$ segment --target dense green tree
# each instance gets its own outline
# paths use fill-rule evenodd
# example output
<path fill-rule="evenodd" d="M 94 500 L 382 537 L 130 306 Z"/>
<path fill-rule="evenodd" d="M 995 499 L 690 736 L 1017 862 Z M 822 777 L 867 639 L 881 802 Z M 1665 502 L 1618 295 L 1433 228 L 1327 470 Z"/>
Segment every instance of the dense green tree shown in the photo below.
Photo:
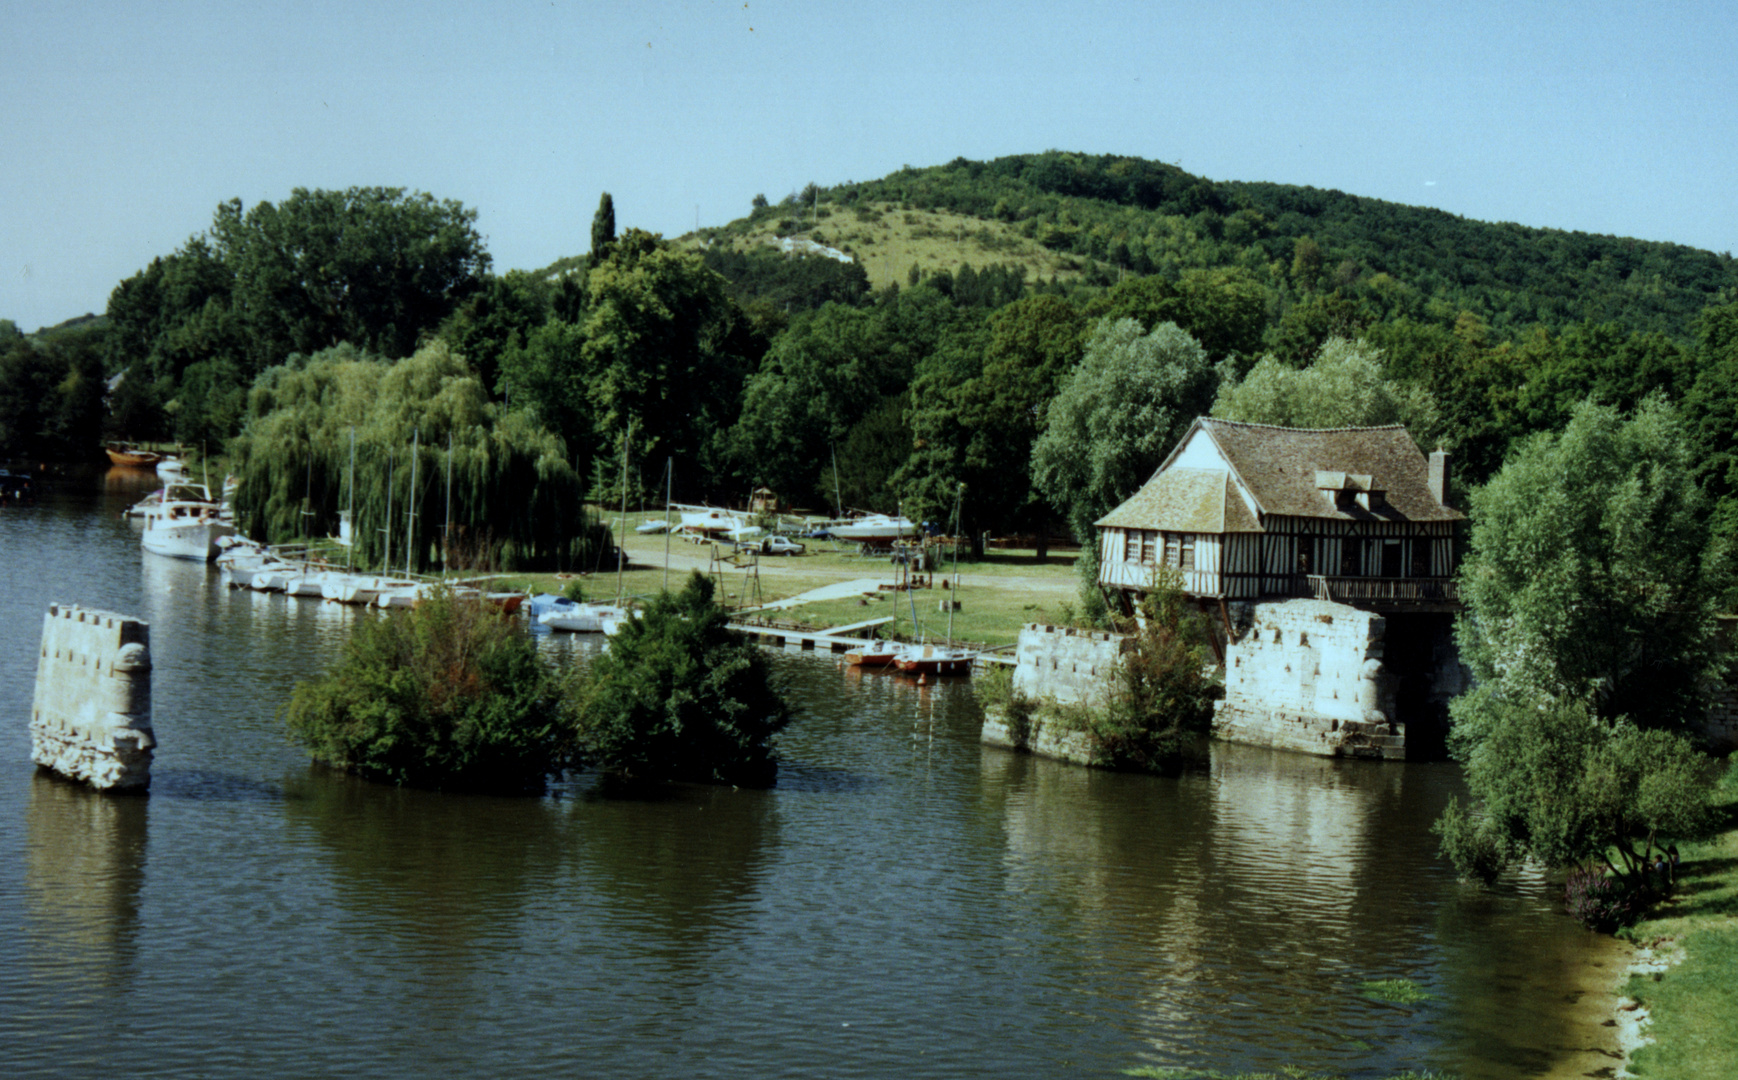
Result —
<path fill-rule="evenodd" d="M 1435 402 L 1420 386 L 1393 382 L 1384 377 L 1381 351 L 1365 342 L 1333 338 L 1324 344 L 1312 364 L 1304 368 L 1293 368 L 1267 355 L 1242 380 L 1226 380 L 1220 387 L 1211 414 L 1224 419 L 1294 428 L 1366 427 L 1402 423 L 1421 446 L 1434 447 L 1448 441 Z"/>
<path fill-rule="evenodd" d="M 56 459 L 76 459 L 99 453 L 105 384 L 103 368 L 103 328 L 91 327 L 27 337 L 11 335 L 0 341 L 0 458 L 11 456 Z"/>
<path fill-rule="evenodd" d="M 437 327 L 478 285 L 490 262 L 474 225 L 477 212 L 456 202 L 398 188 L 356 187 L 341 191 L 297 189 L 277 206 L 265 201 L 246 211 L 238 199 L 219 206 L 211 232 L 219 257 L 234 279 L 230 302 L 249 350 L 242 367 L 248 374 L 280 362 L 292 352 L 308 354 L 345 341 L 393 359 L 411 354 L 422 334 Z"/>
<path fill-rule="evenodd" d="M 793 319 L 788 330 L 778 338 L 744 388 L 741 417 L 729 435 L 728 449 L 739 485 L 763 483 L 798 503 L 812 498 L 824 506 L 834 501 L 831 458 L 854 428 L 887 398 L 906 392 L 919 366 L 956 327 L 973 319 L 928 286 L 892 294 L 868 309 L 831 305 Z M 910 447 L 909 439 L 898 448 L 901 462 Z M 882 505 L 871 508 L 886 511 L 894 507 Z"/>
<path fill-rule="evenodd" d="M 591 257 L 595 261 L 607 256 L 616 239 L 616 223 L 612 196 L 607 192 L 603 192 L 591 225 L 590 248 Z"/>
<path fill-rule="evenodd" d="M 946 514 L 960 483 L 967 485 L 966 519 L 975 542 L 985 529 L 995 532 L 1027 527 L 1038 532 L 1043 549 L 1048 506 L 1033 488 L 1028 463 L 1050 401 L 1066 373 L 1080 360 L 1085 320 L 1071 304 L 1055 296 L 1037 296 L 1010 304 L 991 316 L 983 330 L 956 337 L 947 352 L 931 358 L 912 385 L 913 452 L 902 473 L 903 487 L 922 515 Z"/>
<path fill-rule="evenodd" d="M 523 347 L 534 331 L 543 325 L 550 316 L 552 287 L 534 275 L 514 269 L 503 275 L 487 277 L 472 295 L 462 303 L 442 328 L 442 336 L 476 373 L 484 388 L 497 395 L 503 392 L 502 357 L 512 349 Z"/>
<path fill-rule="evenodd" d="M 588 276 L 589 305 L 582 329 L 581 364 L 588 389 L 596 446 L 615 446 L 632 426 L 635 455 L 676 458 L 678 489 L 697 467 L 708 476 L 718 472 L 724 434 L 738 418 L 741 384 L 756 367 L 766 346 L 726 291 L 723 279 L 706 268 L 699 255 L 672 248 L 655 235 L 631 228 L 611 246 L 607 257 L 593 265 Z"/>
<path fill-rule="evenodd" d="M 1148 333 L 1133 319 L 1101 320 L 1089 336 L 1080 365 L 1065 380 L 1049 406 L 1047 423 L 1034 448 L 1031 468 L 1036 488 L 1063 513 L 1074 535 L 1085 543 L 1095 538 L 1094 522 L 1138 490 L 1193 420 L 1205 412 L 1218 384 L 1204 348 L 1175 324 L 1165 323 Z"/>
<path fill-rule="evenodd" d="M 541 793 L 548 778 L 570 761 L 573 735 L 561 716 L 559 687 L 524 629 L 501 618 L 492 606 L 440 591 L 411 610 L 358 621 L 344 640 L 340 659 L 323 677 L 297 684 L 285 714 L 290 733 L 317 760 L 373 780 L 416 787 L 512 793 Z"/>
<path fill-rule="evenodd" d="M 1088 318 L 1133 318 L 1149 329 L 1166 322 L 1175 323 L 1198 341 L 1215 362 L 1234 356 L 1253 356 L 1261 344 L 1268 303 L 1268 292 L 1250 271 L 1237 267 L 1187 270 L 1175 280 L 1157 276 L 1129 279 L 1087 302 L 1083 311 Z"/>
<path fill-rule="evenodd" d="M 1563 432 L 1537 435 L 1526 441 L 1488 484 L 1472 493 L 1472 542 L 1459 576 L 1466 611 L 1456 624 L 1457 640 L 1477 683 L 1452 703 L 1451 750 L 1466 763 L 1472 813 L 1452 803 L 1438 826 L 1444 852 L 1464 874 L 1490 879 L 1517 855 L 1552 866 L 1604 864 L 1618 883 L 1595 889 L 1632 889 L 1640 883 L 1644 854 L 1657 844 L 1694 835 L 1707 823 L 1706 769 L 1683 733 L 1704 714 L 1706 688 L 1720 663 L 1712 620 L 1725 566 L 1703 519 L 1703 497 L 1693 481 L 1691 442 L 1673 407 L 1654 395 L 1627 418 L 1609 406 L 1582 402 Z"/>
<path fill-rule="evenodd" d="M 1599 718 L 1581 703 L 1558 701 L 1547 705 L 1509 700 L 1495 703 L 1482 737 L 1466 753 L 1466 776 L 1473 803 L 1470 813 L 1453 800 L 1437 825 L 1443 852 L 1464 876 L 1491 881 L 1512 859 L 1529 858 L 1550 867 L 1599 865 L 1632 889 L 1645 883 L 1646 853 L 1703 833 L 1710 823 L 1707 763 L 1682 734 L 1641 728 L 1626 718 Z"/>
<path fill-rule="evenodd" d="M 1694 481 L 1692 444 L 1675 409 L 1660 397 L 1651 397 L 1626 418 L 1610 407 L 1584 402 L 1561 434 L 1541 434 L 1526 441 L 1489 483 L 1471 494 L 1471 542 L 1459 576 L 1466 613 L 1456 625 L 1461 652 L 1478 686 L 1454 702 L 1455 738 L 1470 747 L 1484 737 L 1497 703 L 1576 705 L 1599 721 L 1625 716 L 1643 727 L 1683 727 L 1702 715 L 1706 681 L 1717 669 L 1713 615 L 1726 570 L 1718 545 L 1710 544 L 1705 498 Z"/>
<path fill-rule="evenodd" d="M 713 583 L 696 572 L 679 592 L 659 594 L 638 619 L 631 620 L 593 662 L 576 689 L 570 710 L 582 760 L 606 773 L 637 781 L 683 781 L 767 787 L 776 780 L 777 760 L 772 739 L 789 722 L 790 710 L 771 682 L 766 662 L 758 650 L 726 628 L 727 614 L 713 599 Z"/>

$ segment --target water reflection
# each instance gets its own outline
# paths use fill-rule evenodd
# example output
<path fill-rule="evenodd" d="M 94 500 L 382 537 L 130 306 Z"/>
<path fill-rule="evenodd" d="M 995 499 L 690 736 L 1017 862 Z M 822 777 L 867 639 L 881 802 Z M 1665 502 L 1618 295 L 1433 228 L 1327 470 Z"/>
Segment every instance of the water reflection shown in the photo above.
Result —
<path fill-rule="evenodd" d="M 30 780 L 25 813 L 26 910 L 33 967 L 39 979 L 63 991 L 78 986 L 101 989 L 128 987 L 135 975 L 140 921 L 140 891 L 145 877 L 148 804 L 147 797 L 106 795 L 39 770 Z"/>
<path fill-rule="evenodd" d="M 560 851 L 565 822 L 558 806 L 548 801 L 432 793 L 367 782 L 329 769 L 311 766 L 306 774 L 289 777 L 284 784 L 283 814 L 294 832 L 311 838 L 322 857 L 324 877 L 357 936 L 399 942 L 421 959 L 430 978 L 438 978 L 445 969 L 467 970 L 489 949 L 509 944 L 532 879 L 545 880 L 559 871 L 549 858 Z"/>
<path fill-rule="evenodd" d="M 759 902 L 770 848 L 779 838 L 772 794 L 766 792 L 681 784 L 657 791 L 623 794 L 592 788 L 573 809 L 565 836 L 574 854 L 574 885 L 593 893 L 608 909 L 620 913 L 615 925 L 636 935 L 641 947 L 677 969 L 700 963 L 718 935 L 742 928 Z"/>

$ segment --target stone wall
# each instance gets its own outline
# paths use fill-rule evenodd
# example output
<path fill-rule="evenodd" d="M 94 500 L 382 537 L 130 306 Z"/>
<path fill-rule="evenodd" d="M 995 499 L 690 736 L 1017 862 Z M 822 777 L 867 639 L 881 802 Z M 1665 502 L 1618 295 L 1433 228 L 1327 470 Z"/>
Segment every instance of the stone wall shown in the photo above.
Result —
<path fill-rule="evenodd" d="M 33 761 L 62 775 L 104 789 L 143 791 L 148 787 L 154 737 L 151 722 L 151 666 L 148 623 L 122 615 L 55 604 L 50 606 L 44 623 L 30 727 Z"/>
<path fill-rule="evenodd" d="M 1134 646 L 1131 640 L 1121 635 L 1033 623 L 1021 628 L 1012 679 L 1014 695 L 1041 704 L 1096 707 L 1102 703 L 1122 654 Z M 983 743 L 1089 765 L 1103 764 L 1091 738 L 1035 712 L 1027 719 L 988 709 L 981 736 Z"/>
<path fill-rule="evenodd" d="M 1062 704 L 1096 704 L 1102 701 L 1109 678 L 1124 653 L 1133 647 L 1131 640 L 1121 635 L 1032 623 L 1023 627 L 1018 639 L 1013 686 L 1015 693 L 1039 701 L 1047 700 Z"/>
<path fill-rule="evenodd" d="M 1396 721 L 1395 683 L 1383 665 L 1384 617 L 1330 602 L 1301 599 L 1255 605 L 1248 628 L 1226 646 L 1225 697 L 1215 706 L 1214 736 L 1226 740 L 1329 756 L 1404 758 L 1405 726 Z"/>

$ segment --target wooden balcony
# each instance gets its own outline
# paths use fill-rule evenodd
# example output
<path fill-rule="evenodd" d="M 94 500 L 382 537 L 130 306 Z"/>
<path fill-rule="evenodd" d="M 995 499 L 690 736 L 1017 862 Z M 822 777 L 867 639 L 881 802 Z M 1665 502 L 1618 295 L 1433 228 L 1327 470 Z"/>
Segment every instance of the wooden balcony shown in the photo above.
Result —
<path fill-rule="evenodd" d="M 1452 578 L 1386 578 L 1304 575 L 1295 579 L 1296 586 L 1292 594 L 1364 608 L 1394 609 L 1459 610 L 1458 590 Z"/>

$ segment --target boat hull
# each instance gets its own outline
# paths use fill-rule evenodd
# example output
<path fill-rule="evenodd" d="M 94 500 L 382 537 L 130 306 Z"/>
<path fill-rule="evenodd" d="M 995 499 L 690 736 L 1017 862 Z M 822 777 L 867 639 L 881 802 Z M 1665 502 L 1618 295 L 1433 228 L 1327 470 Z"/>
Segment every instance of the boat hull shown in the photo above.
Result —
<path fill-rule="evenodd" d="M 929 675 L 933 676 L 970 674 L 973 654 L 943 646 L 913 646 L 904 652 L 896 662 L 900 671 L 909 674 Z"/>

